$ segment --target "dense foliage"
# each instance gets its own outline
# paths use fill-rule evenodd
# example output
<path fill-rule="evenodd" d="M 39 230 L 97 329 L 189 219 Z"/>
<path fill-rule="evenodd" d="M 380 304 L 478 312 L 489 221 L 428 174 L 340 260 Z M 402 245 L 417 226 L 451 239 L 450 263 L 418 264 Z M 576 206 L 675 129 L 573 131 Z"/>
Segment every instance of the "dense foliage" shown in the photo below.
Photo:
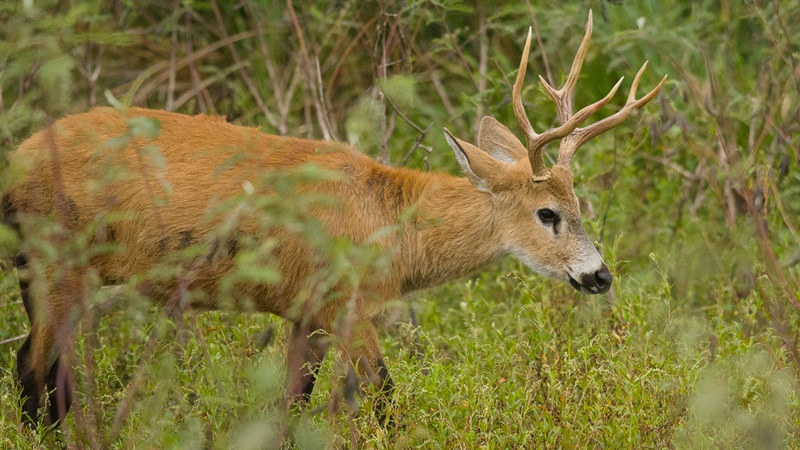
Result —
<path fill-rule="evenodd" d="M 421 343 L 407 324 L 396 327 L 382 342 L 398 388 L 392 412 L 401 426 L 388 432 L 369 413 L 372 392 L 365 392 L 359 415 L 341 405 L 341 362 L 328 357 L 311 410 L 288 425 L 281 405 L 284 361 L 281 322 L 259 314 L 191 313 L 177 325 L 160 310 L 136 301 L 97 320 L 95 333 L 82 333 L 73 360 L 79 384 L 76 412 L 59 432 L 36 435 L 20 426 L 14 355 L 28 326 L 13 270 L 7 264 L 0 281 L 0 447 L 53 446 L 59 439 L 79 446 L 203 448 L 341 447 L 510 448 L 778 448 L 795 446 L 800 437 L 800 141 L 800 4 L 789 0 L 531 1 L 468 2 L 456 0 L 377 1 L 51 0 L 0 2 L 0 149 L 4 154 L 56 118 L 100 105 L 131 105 L 225 116 L 233 123 L 258 126 L 271 133 L 347 141 L 386 164 L 457 173 L 457 165 L 440 131 L 444 125 L 464 140 L 474 140 L 480 118 L 489 114 L 515 129 L 510 97 L 525 34 L 534 23 L 536 36 L 524 97 L 535 129 L 553 125 L 554 109 L 534 77 L 538 72 L 560 84 L 582 36 L 588 8 L 595 10 L 595 32 L 574 102 L 581 106 L 600 98 L 624 74 L 623 92 L 600 115 L 619 107 L 641 62 L 650 60 L 641 90 L 650 89 L 665 72 L 670 78 L 658 98 L 633 119 L 582 149 L 573 164 L 587 230 L 597 241 L 616 278 L 610 294 L 592 298 L 534 274 L 509 258 L 473 277 L 409 298 L 419 317 Z M 4 257 L 12 256 L 19 244 L 11 229 L 1 228 Z M 261 348 L 262 331 L 275 327 L 275 343 Z"/>

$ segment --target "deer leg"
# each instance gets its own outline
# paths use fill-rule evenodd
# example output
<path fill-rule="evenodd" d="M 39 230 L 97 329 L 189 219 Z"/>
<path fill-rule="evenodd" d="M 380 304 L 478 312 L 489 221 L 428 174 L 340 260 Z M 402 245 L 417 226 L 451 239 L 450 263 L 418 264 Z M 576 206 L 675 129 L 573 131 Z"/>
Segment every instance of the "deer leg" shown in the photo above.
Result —
<path fill-rule="evenodd" d="M 17 353 L 17 375 L 21 386 L 22 412 L 22 422 L 31 427 L 35 427 L 38 419 L 38 411 L 44 386 L 43 380 L 44 376 L 32 365 L 30 360 L 32 335 L 30 333 L 27 338 Z"/>
<path fill-rule="evenodd" d="M 38 419 L 38 410 L 41 405 L 44 386 L 44 368 L 37 367 L 32 360 L 31 348 L 34 341 L 38 341 L 32 327 L 31 331 L 23 344 L 17 352 L 17 374 L 21 387 L 22 409 L 22 421 L 31 427 L 35 427 Z M 35 323 L 34 307 L 30 297 L 30 284 L 26 273 L 27 265 L 27 258 L 20 252 L 13 262 L 18 271 L 19 283 L 22 301 L 31 325 Z"/>
<path fill-rule="evenodd" d="M 316 380 L 319 368 L 330 345 L 329 340 L 325 334 L 315 333 L 309 334 L 309 327 L 296 323 L 292 326 L 292 330 L 287 347 L 287 387 L 287 399 L 291 403 L 303 406 L 309 402 Z"/>
<path fill-rule="evenodd" d="M 22 421 L 31 427 L 35 427 L 38 420 L 38 411 L 44 402 L 45 386 L 47 390 L 49 402 L 48 419 L 47 424 L 58 424 L 65 418 L 72 401 L 72 390 L 67 375 L 68 368 L 63 364 L 60 355 L 55 357 L 50 364 L 55 348 L 52 329 L 33 321 L 30 334 L 17 353 L 17 359 L 18 377 L 22 388 L 21 393 L 23 400 Z"/>
<path fill-rule="evenodd" d="M 46 382 L 49 396 L 49 415 L 51 423 L 60 424 L 66 417 L 72 402 L 72 387 L 69 380 L 68 367 L 63 362 L 61 356 L 57 356 L 49 371 Z"/>
<path fill-rule="evenodd" d="M 378 391 L 378 396 L 374 404 L 376 417 L 381 425 L 394 426 L 393 420 L 387 416 L 387 407 L 391 405 L 393 393 L 395 386 L 380 352 L 377 332 L 374 324 L 360 325 L 356 331 L 355 348 L 350 351 L 350 359 L 353 365 L 357 367 L 362 377 L 366 378 Z"/>
<path fill-rule="evenodd" d="M 49 403 L 48 419 L 50 424 L 59 424 L 66 416 L 72 401 L 72 389 L 68 378 L 67 367 L 62 362 L 55 340 L 55 328 L 59 322 L 55 312 L 41 304 L 35 304 L 30 291 L 30 282 L 27 272 L 27 258 L 21 253 L 15 260 L 15 265 L 18 269 L 21 297 L 31 325 L 31 330 L 27 338 L 17 353 L 17 374 L 21 386 L 22 408 L 22 422 L 34 428 L 38 420 L 38 411 L 44 402 L 45 387 L 47 387 Z"/>

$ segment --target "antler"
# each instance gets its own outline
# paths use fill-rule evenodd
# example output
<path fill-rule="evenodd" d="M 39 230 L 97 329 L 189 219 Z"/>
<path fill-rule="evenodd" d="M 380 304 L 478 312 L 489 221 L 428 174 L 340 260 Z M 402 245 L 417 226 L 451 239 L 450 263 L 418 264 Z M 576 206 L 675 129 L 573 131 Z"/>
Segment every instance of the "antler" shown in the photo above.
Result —
<path fill-rule="evenodd" d="M 587 51 L 593 28 L 592 14 L 590 10 L 585 34 L 574 60 L 569 74 L 563 87 L 557 90 L 552 87 L 539 75 L 540 81 L 556 105 L 557 111 L 561 126 L 547 130 L 539 135 L 534 131 L 525 113 L 521 98 L 522 84 L 525 75 L 532 35 L 532 29 L 529 30 L 518 73 L 512 93 L 515 118 L 526 139 L 528 153 L 532 169 L 532 180 L 543 181 L 549 179 L 550 173 L 544 162 L 542 150 L 546 144 L 557 139 L 564 138 L 559 149 L 558 164 L 568 165 L 576 149 L 593 137 L 612 128 L 628 117 L 633 110 L 641 107 L 654 97 L 663 84 L 666 78 L 652 91 L 640 100 L 633 99 L 642 72 L 647 63 L 642 68 L 637 75 L 627 104 L 621 111 L 588 127 L 578 128 L 589 116 L 600 109 L 614 96 L 624 77 L 617 82 L 606 97 L 572 114 L 572 100 L 576 83 Z"/>
<path fill-rule="evenodd" d="M 655 97 L 666 81 L 668 75 L 665 75 L 657 86 L 642 98 L 637 100 L 635 97 L 641 76 L 647 66 L 648 62 L 646 60 L 635 76 L 628 98 L 624 107 L 614 114 L 584 128 L 577 128 L 561 141 L 558 155 L 557 164 L 568 167 L 577 149 L 593 138 L 615 127 L 628 118 L 634 110 L 641 108 Z"/>

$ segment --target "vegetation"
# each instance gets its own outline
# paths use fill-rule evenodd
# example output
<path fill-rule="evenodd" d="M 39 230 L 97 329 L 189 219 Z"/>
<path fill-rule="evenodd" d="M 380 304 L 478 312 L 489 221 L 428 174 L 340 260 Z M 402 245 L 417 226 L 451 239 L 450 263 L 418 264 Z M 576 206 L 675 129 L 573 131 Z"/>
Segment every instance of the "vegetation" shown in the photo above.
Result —
<path fill-rule="evenodd" d="M 421 327 L 399 324 L 381 341 L 397 389 L 391 411 L 398 428 L 382 429 L 370 412 L 374 392 L 364 392 L 357 413 L 344 404 L 342 361 L 334 354 L 325 361 L 310 410 L 289 420 L 281 403 L 285 367 L 283 325 L 277 318 L 258 314 L 191 312 L 175 320 L 159 308 L 137 300 L 85 324 L 72 358 L 78 386 L 76 407 L 61 431 L 35 434 L 20 426 L 15 354 L 28 325 L 19 295 L 15 271 L 7 265 L 0 281 L 0 446 L 10 448 L 66 446 L 128 448 L 422 447 L 430 448 L 784 448 L 800 443 L 800 125 L 800 4 L 789 0 L 539 1 L 466 2 L 457 0 L 361 1 L 194 0 L 156 1 L 47 0 L 0 3 L 0 151 L 6 153 L 54 119 L 100 105 L 132 105 L 225 116 L 234 123 L 261 127 L 266 132 L 346 141 L 387 164 L 456 173 L 458 167 L 439 129 L 444 126 L 466 140 L 474 140 L 480 118 L 488 114 L 515 129 L 510 99 L 525 32 L 534 23 L 536 36 L 529 70 L 561 83 L 581 38 L 588 8 L 595 10 L 595 32 L 574 102 L 582 106 L 602 97 L 621 75 L 632 76 L 645 58 L 651 61 L 641 90 L 670 75 L 663 92 L 634 119 L 582 149 L 573 164 L 586 225 L 616 277 L 610 293 L 594 298 L 534 274 L 510 257 L 474 277 L 410 297 Z M 543 89 L 529 76 L 524 96 L 535 129 L 551 127 L 556 115 Z M 20 244 L 11 229 L 2 227 L 0 237 L 5 257 L 13 256 Z M 370 255 L 322 241 L 331 254 Z M 256 257 L 241 262 L 245 270 L 263 267 Z M 275 330 L 272 344 L 262 346 L 265 330 Z M 79 247 L 54 248 L 55 259 Z M 330 273 L 347 273 L 351 267 L 334 265 Z M 299 206 L 278 201 L 271 211 Z"/>

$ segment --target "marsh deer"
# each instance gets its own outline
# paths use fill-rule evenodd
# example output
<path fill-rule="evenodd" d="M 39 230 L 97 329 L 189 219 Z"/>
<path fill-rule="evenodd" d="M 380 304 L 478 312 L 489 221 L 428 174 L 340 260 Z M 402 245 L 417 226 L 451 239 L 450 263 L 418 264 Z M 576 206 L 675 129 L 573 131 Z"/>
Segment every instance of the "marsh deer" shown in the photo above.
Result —
<path fill-rule="evenodd" d="M 335 207 L 316 208 L 313 215 L 329 233 L 359 244 L 388 226 L 398 229 L 375 242 L 390 255 L 389 270 L 372 272 L 357 289 L 343 284 L 332 287 L 338 295 L 312 308 L 296 309 L 293 304 L 320 263 L 306 240 L 284 228 L 260 229 L 256 223 L 241 221 L 235 232 L 279 242 L 272 256 L 283 277 L 273 284 L 243 283 L 236 288 L 254 300 L 253 309 L 280 315 L 293 323 L 288 345 L 290 371 L 300 372 L 287 383 L 287 397 L 303 403 L 311 395 L 318 368 L 331 342 L 322 332 L 337 334 L 337 318 L 347 306 L 355 317 L 352 344 L 343 350 L 362 375 L 388 395 L 393 385 L 379 348 L 377 331 L 390 315 L 391 302 L 409 293 L 468 275 L 508 253 L 538 273 L 564 281 L 583 293 L 598 294 L 609 291 L 613 277 L 583 227 L 569 163 L 578 149 L 590 139 L 616 126 L 656 96 L 667 77 L 640 100 L 635 95 L 646 61 L 635 77 L 625 105 L 615 113 L 586 127 L 580 124 L 610 101 L 622 79 L 600 100 L 573 113 L 573 94 L 593 30 L 590 12 L 585 34 L 563 88 L 556 90 L 540 77 L 541 83 L 556 105 L 560 125 L 538 134 L 532 127 L 523 108 L 522 91 L 531 41 L 529 30 L 513 90 L 513 109 L 525 146 L 508 128 L 489 116 L 481 120 L 477 146 L 443 132 L 466 178 L 384 166 L 344 144 L 269 135 L 215 118 L 136 108 L 122 112 L 108 107 L 64 118 L 25 141 L 11 157 L 11 166 L 23 168 L 27 175 L 5 190 L 5 219 L 25 237 L 17 262 L 23 301 L 31 323 L 30 333 L 18 353 L 18 373 L 24 399 L 24 420 L 35 421 L 48 392 L 50 421 L 62 420 L 71 404 L 69 377 L 61 376 L 65 343 L 73 337 L 69 318 L 82 308 L 86 271 L 90 269 L 102 280 L 114 283 L 148 271 L 174 243 L 189 236 L 195 241 L 209 241 L 221 223 L 208 219 L 207 208 L 236 195 L 262 171 L 284 171 L 309 163 L 340 174 L 338 178 L 306 183 L 298 189 L 304 193 L 321 193 L 335 199 Z M 116 243 L 122 251 L 89 256 L 83 263 L 64 268 L 51 267 L 38 279 L 25 274 L 25 265 L 42 256 L 35 244 L 38 217 L 58 217 L 59 236 L 74 235 L 108 213 L 130 213 L 92 239 Z M 90 181 L 98 177 L 96 163 L 103 146 L 128 132 L 128 118 L 156 119 L 161 125 L 158 135 L 121 142 L 107 157 L 115 163 L 132 168 L 124 178 L 111 180 L 100 190 L 91 188 Z M 202 308 L 220 308 L 215 296 L 220 278 L 235 264 L 235 251 L 197 268 L 189 287 L 203 290 Z M 159 147 L 164 163 L 160 176 L 167 184 L 153 182 L 141 167 L 140 149 L 145 145 Z M 167 302 L 175 285 L 148 281 L 138 288 L 156 302 Z M 544 163 L 543 148 L 553 140 L 560 140 L 557 161 L 551 168 Z M 400 220 L 411 207 L 415 212 L 411 220 Z M 275 193 L 263 185 L 261 195 Z M 155 203 L 152 198 L 168 198 L 167 202 Z"/>

